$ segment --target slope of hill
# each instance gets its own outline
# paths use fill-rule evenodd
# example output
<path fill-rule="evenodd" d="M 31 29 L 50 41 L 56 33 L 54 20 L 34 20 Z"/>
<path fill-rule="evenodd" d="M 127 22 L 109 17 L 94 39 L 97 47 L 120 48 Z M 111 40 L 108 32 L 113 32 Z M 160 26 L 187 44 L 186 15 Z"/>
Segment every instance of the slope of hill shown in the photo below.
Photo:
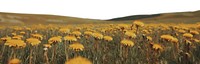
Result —
<path fill-rule="evenodd" d="M 148 23 L 195 23 L 200 21 L 200 11 L 195 11 L 193 12 L 182 12 L 168 13 L 157 14 L 149 15 L 137 15 L 122 17 L 118 18 L 114 18 L 107 21 L 120 21 L 129 22 L 135 20 L 141 20 Z"/>
<path fill-rule="evenodd" d="M 145 22 L 146 23 L 195 23 L 200 21 L 200 11 L 195 11 L 193 12 L 185 12 L 169 13 L 156 14 L 150 15 L 136 15 L 124 17 L 116 18 L 108 20 L 89 19 L 80 18 L 70 17 L 62 16 L 50 15 L 34 14 L 26 14 L 10 13 L 0 12 L 0 24 L 53 24 L 76 24 L 93 23 L 132 23 L 132 21 L 137 20 L 141 20 Z"/>
<path fill-rule="evenodd" d="M 107 21 L 92 19 L 85 19 L 81 18 L 69 17 L 63 16 L 49 15 L 33 14 L 24 14 L 12 13 L 8 13 L 0 12 L 0 24 L 47 24 L 52 23 L 56 24 L 54 23 L 59 24 L 72 24 L 77 23 L 75 24 L 90 23 L 103 23 Z"/>
<path fill-rule="evenodd" d="M 136 15 L 123 17 L 110 19 L 107 21 L 118 21 L 131 20 L 136 20 L 140 19 L 149 18 L 160 16 L 160 14 L 155 14 L 151 15 Z"/>

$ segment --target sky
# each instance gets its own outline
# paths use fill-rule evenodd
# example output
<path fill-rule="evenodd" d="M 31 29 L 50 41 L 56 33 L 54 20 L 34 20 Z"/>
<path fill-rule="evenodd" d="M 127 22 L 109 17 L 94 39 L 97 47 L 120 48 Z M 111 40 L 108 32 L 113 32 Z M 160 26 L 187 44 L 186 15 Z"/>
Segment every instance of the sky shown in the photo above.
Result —
<path fill-rule="evenodd" d="M 200 1 L 196 0 L 0 0 L 0 12 L 6 12 L 19 13 L 38 14 L 45 14 L 58 15 L 75 17 L 84 18 L 96 19 L 100 19 L 104 20 L 113 18 L 127 16 L 131 15 L 150 14 L 151 14 L 174 12 L 193 11 L 200 10 Z"/>

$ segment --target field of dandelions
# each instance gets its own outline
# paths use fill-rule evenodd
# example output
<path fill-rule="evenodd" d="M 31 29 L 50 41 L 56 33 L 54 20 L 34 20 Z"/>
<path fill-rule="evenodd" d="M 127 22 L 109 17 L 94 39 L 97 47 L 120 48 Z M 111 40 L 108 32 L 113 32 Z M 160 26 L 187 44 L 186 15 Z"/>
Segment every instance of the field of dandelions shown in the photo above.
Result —
<path fill-rule="evenodd" d="M 0 46 L 0 64 L 199 64 L 200 62 L 200 23 L 192 24 L 146 24 L 141 21 L 135 21 L 131 24 L 74 24 L 58 25 L 54 24 L 44 25 L 40 24 L 36 25 L 10 26 L 0 26 L 0 39 L 1 37 Z"/>

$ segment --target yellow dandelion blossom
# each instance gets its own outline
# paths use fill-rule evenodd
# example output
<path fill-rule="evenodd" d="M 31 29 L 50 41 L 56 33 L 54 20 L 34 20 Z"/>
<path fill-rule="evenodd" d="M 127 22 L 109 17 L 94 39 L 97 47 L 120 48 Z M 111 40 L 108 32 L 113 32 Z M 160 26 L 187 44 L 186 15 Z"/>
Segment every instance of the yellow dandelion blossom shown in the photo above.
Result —
<path fill-rule="evenodd" d="M 27 30 L 31 31 L 33 29 L 26 27 L 25 30 Z"/>
<path fill-rule="evenodd" d="M 80 56 L 73 58 L 65 62 L 65 64 L 92 64 L 92 62 L 86 58 L 84 58 Z"/>
<path fill-rule="evenodd" d="M 193 30 L 189 32 L 194 35 L 198 35 L 200 33 L 197 31 Z"/>
<path fill-rule="evenodd" d="M 15 33 L 11 33 L 13 37 L 14 36 L 18 34 Z"/>
<path fill-rule="evenodd" d="M 79 37 L 78 35 L 77 39 L 81 39 L 80 35 Z"/>
<path fill-rule="evenodd" d="M 7 63 L 10 64 L 20 64 L 21 62 L 19 59 L 15 58 L 13 59 L 12 59 Z"/>
<path fill-rule="evenodd" d="M 173 39 L 174 37 L 170 35 L 161 35 L 161 39 L 163 39 L 169 41 Z"/>
<path fill-rule="evenodd" d="M 87 35 L 91 35 L 94 34 L 90 31 L 85 31 L 84 34 Z"/>
<path fill-rule="evenodd" d="M 39 34 L 31 34 L 32 36 L 33 37 L 38 39 L 41 40 L 43 39 L 43 35 Z"/>
<path fill-rule="evenodd" d="M 83 51 L 84 47 L 82 44 L 78 43 L 72 43 L 74 44 L 70 44 L 69 47 L 69 48 L 74 50 L 77 51 Z"/>
<path fill-rule="evenodd" d="M 182 35 L 187 38 L 192 38 L 193 36 L 193 35 L 189 33 L 186 33 Z"/>
<path fill-rule="evenodd" d="M 77 38 L 74 36 L 66 36 L 65 35 L 64 40 L 69 41 L 77 41 Z"/>
<path fill-rule="evenodd" d="M 20 27 L 14 27 L 13 29 L 17 31 L 22 30 L 24 29 Z"/>
<path fill-rule="evenodd" d="M 194 42 L 198 42 L 199 44 L 200 40 L 196 39 L 193 39 Z"/>
<path fill-rule="evenodd" d="M 178 32 L 184 34 L 182 33 L 186 33 L 186 31 L 184 30 L 178 30 Z"/>
<path fill-rule="evenodd" d="M 51 48 L 51 45 L 49 44 L 44 44 L 42 45 L 46 48 Z"/>
<path fill-rule="evenodd" d="M 21 34 L 22 35 L 26 34 L 27 33 L 23 31 L 19 33 Z"/>
<path fill-rule="evenodd" d="M 81 36 L 81 32 L 79 31 L 73 31 L 72 34 L 76 36 Z"/>
<path fill-rule="evenodd" d="M 177 33 L 174 34 L 177 36 L 179 36 L 179 34 Z"/>
<path fill-rule="evenodd" d="M 17 48 L 21 47 L 25 47 L 26 46 L 26 42 L 25 44 L 23 40 L 16 40 L 12 39 L 7 41 L 6 41 L 5 45 L 11 47 L 17 47 Z"/>
<path fill-rule="evenodd" d="M 19 39 L 19 40 L 23 38 L 23 36 L 21 35 L 16 35 L 11 38 L 15 39 Z"/>
<path fill-rule="evenodd" d="M 58 37 L 53 37 L 48 40 L 49 44 L 62 42 L 62 38 L 61 40 L 62 37 L 60 36 L 56 36 Z"/>
<path fill-rule="evenodd" d="M 176 38 L 174 38 L 170 41 L 173 43 L 178 43 L 178 39 Z"/>
<path fill-rule="evenodd" d="M 0 39 L 3 41 L 11 40 L 11 37 L 4 37 Z"/>
<path fill-rule="evenodd" d="M 190 29 L 186 27 L 182 27 L 182 29 L 187 30 L 188 30 Z"/>
<path fill-rule="evenodd" d="M 200 25 L 199 23 L 196 27 L 196 28 L 200 29 Z"/>
<path fill-rule="evenodd" d="M 130 40 L 125 39 L 120 42 L 122 45 L 133 47 L 134 46 L 134 42 L 133 42 Z"/>
<path fill-rule="evenodd" d="M 144 25 L 145 24 L 141 21 L 137 20 L 133 22 L 133 24 L 139 27 L 143 27 Z"/>
<path fill-rule="evenodd" d="M 104 40 L 108 41 L 112 41 L 114 39 L 110 36 L 104 36 L 104 38 L 103 36 Z"/>
<path fill-rule="evenodd" d="M 152 37 L 148 36 L 147 35 L 147 39 L 148 41 L 152 41 Z"/>
<path fill-rule="evenodd" d="M 125 31 L 125 35 L 131 38 L 136 38 L 136 34 L 132 32 L 127 31 L 126 33 Z"/>
<path fill-rule="evenodd" d="M 83 28 L 79 27 L 76 27 L 75 30 L 77 31 L 79 31 Z"/>
<path fill-rule="evenodd" d="M 100 32 L 105 33 L 106 33 L 107 30 L 105 29 L 101 29 Z"/>
<path fill-rule="evenodd" d="M 65 33 L 70 33 L 70 29 L 66 28 L 62 28 L 58 30 L 60 31 L 58 32 Z"/>
<path fill-rule="evenodd" d="M 146 30 L 141 31 L 145 34 L 149 34 L 151 33 L 147 30 Z"/>
<path fill-rule="evenodd" d="M 35 38 L 29 38 L 25 40 L 27 41 L 26 42 L 31 44 L 33 46 L 38 45 L 42 42 L 41 41 Z"/>
<path fill-rule="evenodd" d="M 163 51 L 163 47 L 159 44 L 153 44 L 153 48 L 154 50 L 158 50 Z"/>
<path fill-rule="evenodd" d="M 100 33 L 93 33 L 92 36 L 97 39 L 103 39 L 103 35 Z"/>
<path fill-rule="evenodd" d="M 188 44 L 192 44 L 192 42 L 188 40 L 186 40 L 187 45 Z"/>
<path fill-rule="evenodd" d="M 123 29 L 129 28 L 129 25 L 125 24 L 118 24 L 118 28 Z"/>

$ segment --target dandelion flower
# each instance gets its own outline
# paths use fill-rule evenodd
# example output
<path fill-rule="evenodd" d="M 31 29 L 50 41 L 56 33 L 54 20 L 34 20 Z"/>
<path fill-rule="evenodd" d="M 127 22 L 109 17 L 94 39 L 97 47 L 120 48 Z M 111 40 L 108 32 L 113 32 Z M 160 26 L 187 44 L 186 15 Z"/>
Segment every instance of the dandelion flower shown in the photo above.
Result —
<path fill-rule="evenodd" d="M 18 39 L 19 40 L 23 38 L 23 36 L 21 35 L 16 35 L 11 38 L 16 39 Z"/>
<path fill-rule="evenodd" d="M 16 28 L 12 28 L 17 31 L 22 30 L 24 29 L 20 27 L 14 27 Z"/>
<path fill-rule="evenodd" d="M 44 44 L 42 45 L 46 48 L 51 48 L 51 45 L 49 44 Z"/>
<path fill-rule="evenodd" d="M 200 42 L 200 40 L 197 39 L 193 39 L 194 42 Z"/>
<path fill-rule="evenodd" d="M 14 36 L 18 34 L 15 33 L 11 33 L 13 37 Z"/>
<path fill-rule="evenodd" d="M 133 42 L 130 40 L 125 39 L 120 42 L 122 45 L 133 47 L 134 46 L 134 42 Z"/>
<path fill-rule="evenodd" d="M 158 50 L 163 51 L 163 47 L 161 45 L 157 44 L 153 44 L 153 48 L 154 50 Z"/>
<path fill-rule="evenodd" d="M 138 20 L 137 20 L 132 23 L 138 27 L 143 27 L 144 25 L 144 23 Z"/>
<path fill-rule="evenodd" d="M 103 36 L 104 40 L 108 41 L 112 41 L 114 39 L 110 36 L 104 36 L 104 38 Z"/>
<path fill-rule="evenodd" d="M 186 40 L 187 45 L 188 44 L 192 44 L 192 42 L 188 40 Z"/>
<path fill-rule="evenodd" d="M 43 39 L 43 36 L 40 34 L 31 34 L 32 36 L 33 37 L 38 39 L 41 40 Z"/>
<path fill-rule="evenodd" d="M 187 38 L 192 38 L 193 36 L 193 35 L 189 33 L 186 33 L 182 35 Z"/>
<path fill-rule="evenodd" d="M 126 33 L 125 31 L 125 35 L 131 38 L 136 38 L 136 34 L 132 32 L 127 31 Z"/>
<path fill-rule="evenodd" d="M 118 28 L 123 29 L 129 28 L 130 27 L 126 24 L 118 24 Z"/>
<path fill-rule="evenodd" d="M 66 36 L 65 35 L 64 40 L 69 41 L 77 41 L 77 38 L 74 36 Z"/>
<path fill-rule="evenodd" d="M 71 33 L 76 36 L 81 36 L 81 32 L 79 31 L 75 31 Z"/>
<path fill-rule="evenodd" d="M 197 31 L 193 30 L 189 32 L 194 35 L 198 35 L 200 33 Z"/>
<path fill-rule="evenodd" d="M 87 35 L 91 35 L 94 34 L 90 31 L 85 31 L 84 34 Z"/>
<path fill-rule="evenodd" d="M 184 33 L 187 31 L 183 30 L 178 30 L 178 32 L 183 34 Z"/>
<path fill-rule="evenodd" d="M 58 30 L 60 31 L 58 32 L 65 33 L 70 33 L 70 29 L 66 28 L 62 28 Z"/>
<path fill-rule="evenodd" d="M 58 37 L 53 37 L 48 40 L 49 44 L 56 43 L 58 43 L 62 41 L 61 37 L 62 38 L 61 36 L 56 36 Z"/>
<path fill-rule="evenodd" d="M 27 34 L 23 31 L 19 33 L 22 35 Z"/>
<path fill-rule="evenodd" d="M 148 41 L 152 41 L 152 37 L 148 36 L 147 35 L 147 39 Z"/>
<path fill-rule="evenodd" d="M 3 41 L 11 40 L 11 37 L 4 37 L 0 39 Z"/>
<path fill-rule="evenodd" d="M 70 44 L 69 47 L 69 48 L 74 50 L 77 51 L 83 51 L 84 47 L 82 44 L 78 43 L 72 43 L 74 44 Z"/>
<path fill-rule="evenodd" d="M 28 42 L 26 43 L 29 43 L 33 46 L 38 45 L 42 42 L 41 41 L 35 38 L 29 38 L 25 40 Z"/>
<path fill-rule="evenodd" d="M 174 37 L 170 35 L 162 35 L 161 38 L 168 41 L 172 40 Z"/>
<path fill-rule="evenodd" d="M 23 40 L 16 40 L 12 39 L 7 41 L 6 41 L 5 45 L 11 47 L 17 47 L 17 48 L 21 47 L 25 47 L 26 46 L 26 42 L 25 44 Z"/>
<path fill-rule="evenodd" d="M 92 62 L 86 58 L 84 58 L 80 56 L 73 58 L 65 62 L 65 64 L 92 64 Z"/>
<path fill-rule="evenodd" d="M 19 59 L 15 58 L 13 59 L 12 59 L 7 63 L 10 64 L 20 64 L 21 62 Z"/>
<path fill-rule="evenodd" d="M 93 33 L 93 35 L 92 36 L 97 39 L 103 39 L 103 35 L 99 33 Z"/>
<path fill-rule="evenodd" d="M 177 38 L 173 38 L 171 41 L 171 42 L 176 43 L 178 43 L 178 39 Z"/>
<path fill-rule="evenodd" d="M 147 30 L 146 30 L 141 31 L 145 34 L 149 34 L 150 32 Z"/>

